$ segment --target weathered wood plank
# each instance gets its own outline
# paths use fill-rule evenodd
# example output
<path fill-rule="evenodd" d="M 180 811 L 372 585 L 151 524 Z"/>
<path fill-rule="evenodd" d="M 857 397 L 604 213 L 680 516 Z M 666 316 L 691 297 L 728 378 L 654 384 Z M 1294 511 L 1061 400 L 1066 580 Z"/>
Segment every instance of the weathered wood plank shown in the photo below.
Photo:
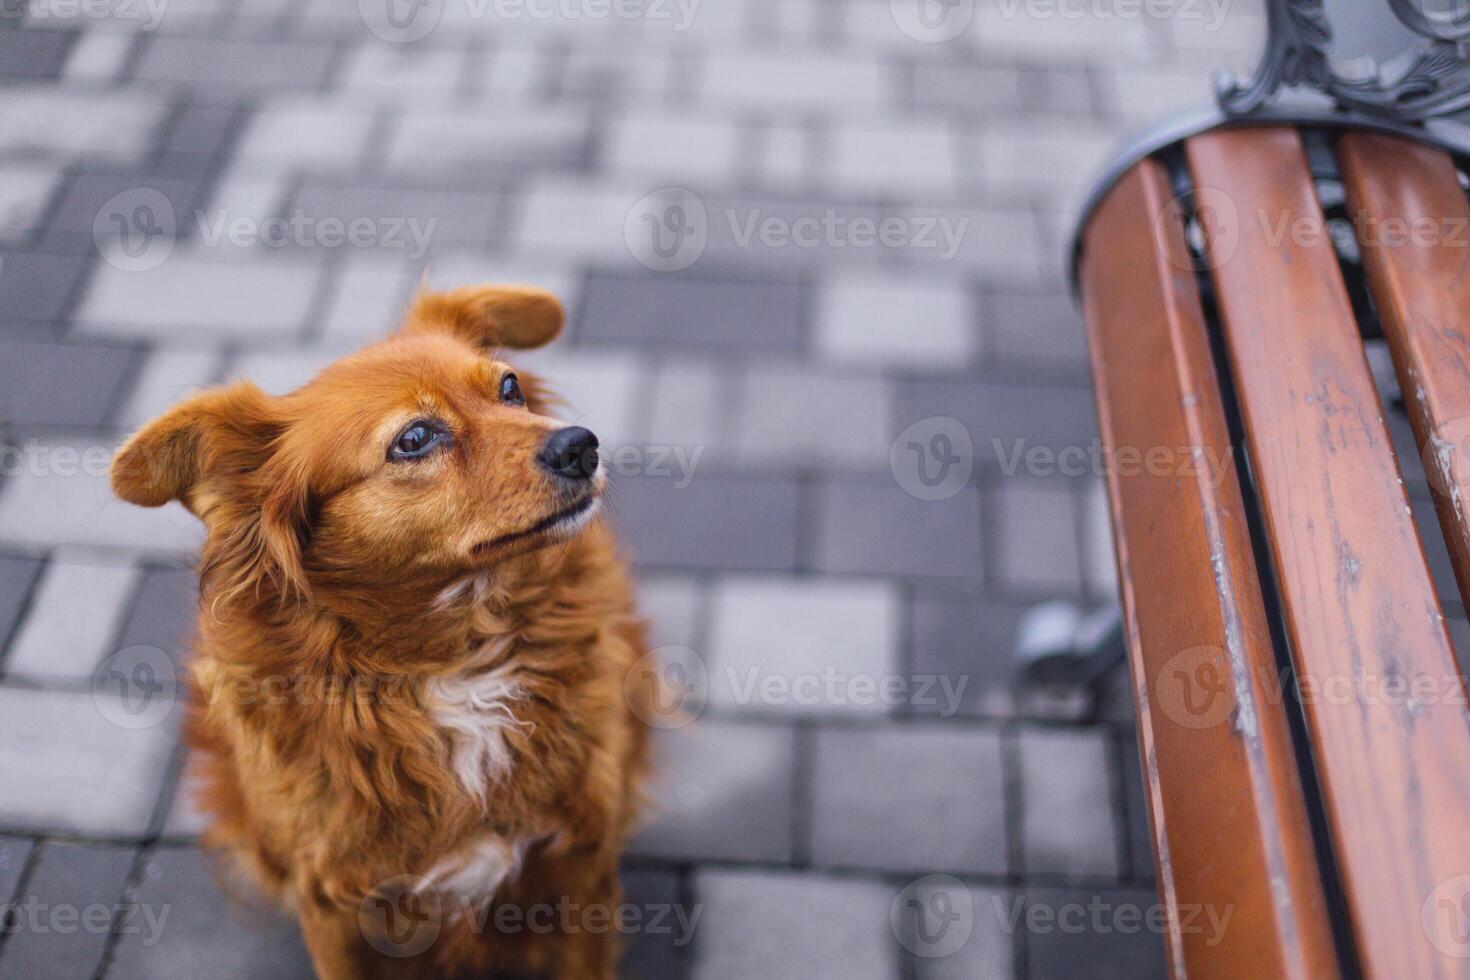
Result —
<path fill-rule="evenodd" d="M 1196 185 L 1223 196 L 1216 220 L 1205 228 L 1215 262 L 1213 275 L 1258 490 L 1262 501 L 1316 765 L 1358 955 L 1365 974 L 1378 980 L 1470 976 L 1470 960 L 1458 955 L 1452 920 L 1447 933 L 1430 910 L 1470 872 L 1470 726 L 1450 645 L 1343 283 L 1296 130 L 1247 128 L 1213 132 L 1187 141 L 1186 154 Z M 1218 214 L 1235 210 L 1234 228 Z"/>
<path fill-rule="evenodd" d="M 1159 164 L 1146 159 L 1114 187 L 1086 229 L 1081 279 L 1103 439 L 1113 464 L 1107 473 L 1162 898 L 1171 912 L 1167 946 L 1174 977 L 1274 977 L 1314 980 L 1337 975 L 1337 963 L 1291 743 L 1218 386 L 1193 274 L 1184 250 L 1179 214 Z M 1229 922 L 1219 937 L 1202 927 L 1206 907 Z"/>
<path fill-rule="evenodd" d="M 1461 596 L 1470 608 L 1470 207 L 1447 152 L 1393 136 L 1352 131 L 1340 138 L 1338 153 L 1374 299 L 1389 344 L 1455 570 Z"/>

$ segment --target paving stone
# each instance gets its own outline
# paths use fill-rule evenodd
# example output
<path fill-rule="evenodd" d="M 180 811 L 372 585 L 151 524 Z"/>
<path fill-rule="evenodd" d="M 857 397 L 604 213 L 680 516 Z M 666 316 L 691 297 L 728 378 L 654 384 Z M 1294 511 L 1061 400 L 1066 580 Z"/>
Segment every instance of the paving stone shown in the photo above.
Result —
<path fill-rule="evenodd" d="M 1126 58 L 1138 59 L 1149 51 L 1152 32 L 1146 18 L 1118 18 L 1110 8 L 1092 8 L 1092 15 L 1076 16 L 1059 8 L 1038 7 L 1036 16 L 1017 16 L 1016 8 L 982 4 L 976 6 L 973 19 L 963 36 L 966 41 L 976 44 L 983 54 L 1029 55 L 1053 61 L 1064 58 L 1079 57 L 1117 61 Z"/>
<path fill-rule="evenodd" d="M 994 732 L 926 726 L 820 730 L 817 735 L 812 823 L 812 859 L 817 865 L 872 868 L 894 872 L 934 871 L 1004 875 L 1008 869 L 1004 778 L 1000 737 Z"/>
<path fill-rule="evenodd" d="M 597 51 L 579 48 L 569 52 L 560 76 L 560 91 L 563 97 L 584 98 L 600 100 L 629 99 L 645 99 L 654 104 L 660 103 L 677 78 L 674 59 L 670 53 L 645 49 L 630 57 L 621 52 Z M 503 84 L 513 77 L 513 70 L 492 75 L 492 81 Z M 497 90 L 492 83 L 491 91 Z"/>
<path fill-rule="evenodd" d="M 138 378 L 117 419 L 118 426 L 131 431 L 156 417 L 194 391 L 211 383 L 218 376 L 220 356 L 216 350 L 209 348 L 169 348 L 156 349 L 145 357 Z"/>
<path fill-rule="evenodd" d="M 86 267 L 86 259 L 80 256 L 9 252 L 0 256 L 0 321 L 28 320 L 42 322 L 59 320 L 70 301 L 74 288 L 81 278 Z"/>
<path fill-rule="evenodd" d="M 4 970 L 9 977 L 84 977 L 94 975 L 101 966 L 116 908 L 123 899 L 126 880 L 134 859 L 134 849 L 48 842 L 40 845 L 33 872 L 18 898 L 12 928 L 4 948 Z"/>
<path fill-rule="evenodd" d="M 705 104 L 756 108 L 765 107 L 787 112 L 809 109 L 854 110 L 874 108 L 886 98 L 894 81 L 890 68 L 876 59 L 835 57 L 812 53 L 799 58 L 773 53 L 713 53 L 705 63 L 700 92 Z"/>
<path fill-rule="evenodd" d="M 276 348 L 250 351 L 235 360 L 226 372 L 226 379 L 247 379 L 271 395 L 285 395 L 304 385 L 331 363 L 352 352 L 352 348 L 337 342 L 331 342 L 318 346 L 303 348 Z"/>
<path fill-rule="evenodd" d="M 914 980 L 1003 980 L 1017 975 L 1014 931 L 1009 928 L 1010 895 L 1000 890 L 965 884 L 951 877 L 929 876 L 915 880 L 899 894 L 909 906 L 909 914 L 898 919 L 903 929 L 901 943 L 912 952 L 908 961 Z M 949 929 L 966 930 L 952 936 Z"/>
<path fill-rule="evenodd" d="M 988 336 L 990 348 L 1002 363 L 1033 364 L 1048 368 L 1073 370 L 1080 373 L 1086 370 L 1087 358 L 1085 329 L 1079 313 L 1064 294 L 1022 291 L 997 291 L 988 297 Z"/>
<path fill-rule="evenodd" d="M 920 595 L 915 601 L 909 618 L 911 661 L 914 674 L 936 676 L 960 693 L 957 712 L 949 711 L 955 702 L 946 696 L 942 687 L 922 701 L 910 699 L 910 709 L 918 715 L 943 717 L 950 714 L 1007 717 L 1014 713 L 1013 681 L 1016 632 L 1026 607 L 1022 604 L 940 595 Z"/>
<path fill-rule="evenodd" d="M 194 841 L 207 829 L 209 818 L 197 805 L 196 788 L 190 769 L 186 767 L 177 784 L 162 830 L 162 836 L 171 840 Z"/>
<path fill-rule="evenodd" d="M 639 396 L 645 384 L 646 366 L 638 357 L 623 353 L 595 353 L 554 346 L 540 351 L 512 353 L 508 358 L 515 365 L 534 372 L 545 381 L 561 402 L 551 413 L 568 422 L 585 426 L 596 434 L 602 446 L 614 454 L 619 447 L 631 446 L 637 427 L 635 415 Z M 613 471 L 616 479 L 637 475 L 641 467 L 636 463 L 630 467 L 619 467 Z"/>
<path fill-rule="evenodd" d="M 154 568 L 146 572 L 130 614 L 122 630 L 118 644 L 120 650 L 135 646 L 155 647 L 165 652 L 177 667 L 182 664 L 196 634 L 195 624 L 199 607 L 198 575 L 191 569 Z"/>
<path fill-rule="evenodd" d="M 15 829 L 101 835 L 140 835 L 145 831 L 160 790 L 175 734 L 167 721 L 144 728 L 124 728 L 103 716 L 104 705 L 116 717 L 125 717 L 119 706 L 105 694 L 95 701 L 91 692 L 66 692 L 0 687 L 0 816 L 0 822 Z M 149 707 L 135 718 L 151 718 L 155 708 Z"/>
<path fill-rule="evenodd" d="M 642 978 L 671 978 L 679 976 L 682 956 L 693 940 L 679 924 L 677 911 L 682 910 L 687 920 L 692 920 L 695 910 L 691 904 L 682 902 L 678 874 L 665 870 L 625 868 L 621 875 L 623 902 L 638 909 L 645 927 L 624 938 L 624 948 L 618 964 L 618 976 Z M 664 916 L 663 923 L 655 927 L 651 920 L 657 916 Z M 698 921 L 691 921 L 693 933 L 698 936 Z"/>
<path fill-rule="evenodd" d="M 1119 874 L 1111 765 L 1104 731 L 1029 728 L 1022 731 L 1019 741 L 1022 776 L 1023 808 L 1022 834 L 1024 870 L 1027 875 L 1050 874 L 1078 877 L 1113 877 Z"/>
<path fill-rule="evenodd" d="M 200 524 L 177 503 L 158 509 L 139 508 L 115 498 L 108 483 L 107 470 L 115 446 L 86 440 L 28 440 L 20 447 L 19 470 L 0 486 L 0 540 L 42 547 L 61 544 L 126 548 L 162 552 L 193 551 L 202 537 Z"/>
<path fill-rule="evenodd" d="M 907 276 L 844 273 L 829 281 L 816 295 L 814 346 L 819 355 L 830 361 L 888 367 L 912 367 L 946 372 L 965 370 L 975 356 L 979 339 L 973 293 L 959 281 L 930 279 Z"/>
<path fill-rule="evenodd" d="M 624 176 L 717 185 L 732 179 L 736 167 L 740 133 L 732 119 L 708 115 L 680 116 L 663 113 L 633 112 L 625 115 L 613 125 L 605 147 L 605 163 L 612 173 Z"/>
<path fill-rule="evenodd" d="M 58 678 L 81 680 L 89 678 L 106 655 L 112 652 L 111 645 L 135 588 L 137 572 L 130 564 L 103 561 L 80 554 L 53 556 L 39 583 L 28 615 L 12 644 L 7 663 L 7 672 L 37 678 Z"/>
<path fill-rule="evenodd" d="M 649 622 L 649 644 L 654 647 L 669 645 L 693 647 L 700 642 L 702 611 L 706 605 L 705 590 L 699 582 L 692 577 L 657 575 L 640 578 L 637 589 L 638 605 L 641 614 Z"/>
<path fill-rule="evenodd" d="M 887 583 L 783 578 L 731 578 L 718 583 L 712 593 L 708 665 L 711 703 L 743 712 L 884 714 L 898 703 L 891 688 L 901 680 L 898 660 L 899 596 Z"/>
<path fill-rule="evenodd" d="M 1149 822 L 1149 806 L 1142 774 L 1139 748 L 1135 734 L 1131 732 L 1121 738 L 1121 775 L 1127 822 L 1127 835 L 1131 872 L 1135 878 L 1150 879 L 1154 876 L 1154 844 Z"/>
<path fill-rule="evenodd" d="M 967 382 L 927 379 L 916 381 L 900 390 L 896 426 L 901 429 L 914 421 L 936 416 L 953 418 L 963 424 L 971 436 L 977 462 L 998 462 L 1002 473 L 1025 471 L 1028 453 L 1039 446 L 1046 451 L 1050 468 L 1027 475 L 1049 476 L 1059 471 L 1062 450 L 1083 451 L 1087 461 L 1098 438 L 1092 391 L 1079 385 L 1053 386 L 991 382 Z"/>
<path fill-rule="evenodd" d="M 802 188 L 813 180 L 816 163 L 812 135 L 806 126 L 793 124 L 771 123 L 757 130 L 757 156 L 753 165 L 754 171 L 762 183 L 775 187 Z"/>
<path fill-rule="evenodd" d="M 12 635 L 18 623 L 22 608 L 27 604 L 42 567 L 42 563 L 39 559 L 13 556 L 0 556 L 0 651 L 3 651 L 5 641 Z"/>
<path fill-rule="evenodd" d="M 1134 980 L 1162 980 L 1169 975 L 1159 923 L 1158 897 L 1153 891 L 1063 891 L 1028 888 L 1023 891 L 1025 903 L 1019 925 L 1027 952 L 1028 976 L 1037 980 L 1066 980 L 1080 976 Z M 1200 927 L 1216 934 L 1208 921 Z"/>
<path fill-rule="evenodd" d="M 797 560 L 798 485 L 792 478 L 717 475 L 700 470 L 687 486 L 679 487 L 675 478 L 641 476 L 621 478 L 610 508 L 613 524 L 622 530 L 627 551 L 640 564 L 746 570 L 794 570 Z M 0 528 L 4 528 L 3 498 L 0 498 Z"/>
<path fill-rule="evenodd" d="M 1010 286 L 1043 283 L 1060 288 L 1063 280 L 1056 247 L 1045 242 L 1035 213 L 1014 206 L 970 209 L 923 200 L 913 205 L 892 208 L 889 216 L 898 218 L 911 237 L 929 243 L 927 247 L 898 249 L 901 258 L 932 264 L 950 274 L 973 273 Z"/>
<path fill-rule="evenodd" d="M 172 130 L 160 156 L 153 169 L 158 172 L 199 179 L 211 173 L 219 156 L 225 149 L 241 115 L 234 107 L 198 104 L 191 104 L 186 106 Z"/>
<path fill-rule="evenodd" d="M 921 109 L 942 111 L 948 114 L 979 115 L 994 111 L 1020 112 L 1024 104 L 1024 75 L 1018 70 L 989 63 L 981 64 L 956 60 L 918 60 L 914 66 L 914 99 Z"/>
<path fill-rule="evenodd" d="M 693 980 L 724 980 L 739 977 L 815 977 L 855 980 L 892 980 L 898 976 L 898 948 L 888 924 L 892 890 L 880 883 L 789 872 L 700 869 L 694 877 L 694 893 L 705 908 L 695 949 Z"/>
<path fill-rule="evenodd" d="M 109 980 L 130 980 L 163 976 L 263 976 L 306 979 L 313 975 L 308 955 L 295 922 L 288 916 L 227 898 L 217 885 L 215 872 L 208 859 L 195 849 L 166 847 L 150 853 L 132 899 L 144 909 L 170 910 L 161 930 L 155 934 L 149 931 L 147 916 L 140 916 L 142 928 L 119 938 L 108 974 Z"/>
<path fill-rule="evenodd" d="M 153 176 L 81 174 L 69 182 L 64 195 L 48 226 L 48 241 L 56 242 L 59 251 L 81 240 L 88 251 L 102 247 L 104 242 L 118 239 L 122 234 L 114 222 L 119 218 L 127 219 L 127 234 L 136 235 L 139 229 L 138 220 L 131 215 L 134 205 L 130 203 L 115 203 L 113 199 L 120 194 L 138 195 L 155 191 L 169 201 L 180 235 L 189 234 L 191 209 L 199 192 L 198 183 L 189 180 L 161 179 Z M 99 229 L 99 215 L 108 235 L 99 241 L 96 236 Z"/>
<path fill-rule="evenodd" d="M 0 836 L 0 904 L 10 903 L 15 895 L 35 848 L 34 842 L 30 838 Z"/>
<path fill-rule="evenodd" d="M 892 436 L 892 402 L 890 386 L 878 377 L 817 373 L 807 366 L 760 364 L 749 366 L 740 378 L 736 447 L 740 460 L 750 463 L 779 463 L 815 468 L 858 468 L 872 470 L 886 468 Z"/>
<path fill-rule="evenodd" d="M 78 324 L 85 332 L 118 336 L 282 336 L 300 330 L 319 277 L 319 267 L 294 257 L 254 261 L 217 261 L 177 249 L 174 254 L 157 267 L 143 271 L 128 271 L 105 264 L 98 267 L 77 316 Z"/>
<path fill-rule="evenodd" d="M 514 247 L 519 251 L 563 259 L 574 258 L 611 265 L 616 269 L 642 271 L 630 253 L 626 231 L 629 215 L 650 190 L 647 186 L 627 185 L 612 187 L 580 177 L 538 173 L 528 178 L 517 200 Z"/>
<path fill-rule="evenodd" d="M 40 344 L 0 340 L 0 415 L 11 423 L 55 426 L 98 427 L 103 423 L 134 358 L 134 351 L 125 347 L 76 344 Z"/>
<path fill-rule="evenodd" d="M 61 177 L 60 171 L 53 167 L 35 164 L 0 165 L 0 244 L 12 244 L 22 241 L 36 231 Z"/>
<path fill-rule="evenodd" d="M 429 174 L 467 173 L 481 175 L 488 164 L 513 164 L 520 167 L 576 164 L 582 157 L 588 122 L 583 111 L 562 107 L 540 107 L 533 110 L 414 112 L 403 117 L 391 138 L 388 151 L 388 169 L 395 173 L 412 173 L 418 180 Z"/>
<path fill-rule="evenodd" d="M 672 447 L 685 451 L 685 458 L 692 467 L 727 456 L 732 450 L 734 421 L 729 408 L 736 403 L 734 379 L 716 369 L 711 362 L 679 358 L 673 358 L 658 365 L 651 384 L 651 406 L 643 441 L 647 447 Z"/>
<path fill-rule="evenodd" d="M 401 320 L 414 287 L 414 280 L 395 257 L 360 252 L 348 257 L 348 263 L 336 272 L 328 303 L 319 326 L 320 334 L 329 340 L 370 342 L 387 336 Z"/>
<path fill-rule="evenodd" d="M 0 30 L 0 76 L 33 81 L 53 79 L 59 75 L 70 47 L 79 36 L 79 32 L 64 30 Z"/>
<path fill-rule="evenodd" d="M 533 285 L 551 292 L 563 301 L 570 320 L 576 316 L 581 275 L 579 271 L 569 266 L 538 258 L 474 251 L 448 251 L 437 257 L 424 271 L 430 289 L 450 289 L 469 284 L 484 283 L 520 283 Z"/>
<path fill-rule="evenodd" d="M 155 38 L 145 49 L 134 73 L 139 81 L 182 83 L 203 87 L 255 90 L 315 87 L 326 79 L 332 56 L 331 46 L 275 40 L 269 43 L 211 38 L 170 36 Z"/>
<path fill-rule="evenodd" d="M 935 208 L 926 208 L 924 217 L 909 209 L 893 216 L 898 223 L 891 229 L 881 224 L 887 216 L 874 200 L 773 197 L 705 197 L 704 202 L 708 223 L 708 238 L 696 268 L 710 270 L 728 267 L 744 274 L 776 275 L 810 268 L 814 270 L 840 262 L 867 268 L 887 260 L 902 261 L 923 251 L 937 251 L 944 246 Z"/>
<path fill-rule="evenodd" d="M 99 82 L 108 82 L 117 78 L 127 60 L 135 39 L 131 36 L 103 31 L 90 30 L 81 33 L 72 46 L 64 68 L 63 74 L 66 79 Z"/>
<path fill-rule="evenodd" d="M 800 345 L 800 324 L 803 290 L 797 283 L 781 281 L 726 281 L 666 276 L 629 276 L 594 274 L 589 280 L 579 332 L 586 339 L 627 342 L 655 342 L 663 346 L 705 346 L 724 350 L 761 348 L 794 350 Z"/>
<path fill-rule="evenodd" d="M 966 487 L 945 500 L 925 501 L 909 495 L 891 478 L 877 481 L 824 480 L 817 489 L 815 564 L 825 571 L 875 573 L 922 577 L 946 577 L 974 588 L 984 579 L 979 491 Z"/>
<path fill-rule="evenodd" d="M 319 98 L 292 96 L 268 101 L 251 118 L 237 148 L 235 165 L 249 172 L 292 167 L 305 167 L 315 170 L 355 170 L 371 132 L 376 117 L 369 108 L 330 102 Z"/>
<path fill-rule="evenodd" d="M 388 187 L 345 187 L 309 182 L 296 195 L 291 214 L 299 212 L 316 227 L 329 219 L 338 219 L 345 227 L 361 226 L 360 239 L 367 244 L 360 246 L 349 243 L 338 251 L 356 251 L 361 248 L 384 252 L 398 261 L 417 261 L 433 247 L 436 251 L 444 246 L 486 246 L 494 236 L 500 199 L 493 194 L 422 190 L 403 191 Z"/>
<path fill-rule="evenodd" d="M 946 124 L 933 121 L 906 121 L 886 124 L 856 123 L 838 124 L 833 135 L 833 183 L 839 188 L 853 193 L 873 192 L 911 196 L 930 193 L 952 193 L 955 186 L 958 149 Z"/>
<path fill-rule="evenodd" d="M 1083 569 L 1085 579 L 1091 592 L 1110 601 L 1118 601 L 1117 571 L 1109 505 L 1105 482 L 1100 479 L 1091 480 L 1083 495 Z"/>
<path fill-rule="evenodd" d="M 458 47 L 430 47 L 370 43 L 359 45 L 349 54 L 340 75 L 340 85 L 345 89 L 398 99 L 419 101 L 432 96 L 450 97 L 454 94 L 464 70 L 466 49 Z"/>
<path fill-rule="evenodd" d="M 793 788 L 795 748 L 794 732 L 787 726 L 735 722 L 702 717 L 689 726 L 654 733 L 654 763 L 649 790 L 652 800 L 631 849 L 634 854 L 676 860 L 725 860 L 789 862 L 793 846 Z"/>
<path fill-rule="evenodd" d="M 1101 169 L 1116 140 L 1116 136 L 1097 130 L 1082 130 L 1074 124 L 1050 123 L 1043 126 L 1030 123 L 1012 124 L 997 122 L 978 132 L 976 150 L 980 178 L 987 187 L 997 189 L 1020 187 L 1072 191 L 1083 190 Z"/>
<path fill-rule="evenodd" d="M 41 154 L 61 161 L 86 160 L 122 165 L 138 163 L 146 153 L 166 106 L 160 98 L 139 92 L 115 91 L 102 93 L 45 87 L 29 87 L 0 90 L 0 117 L 6 121 L 0 128 L 0 150 Z"/>
<path fill-rule="evenodd" d="M 1001 480 L 997 490 L 991 497 L 996 514 L 994 522 L 998 537 L 1000 576 L 1005 586 L 1021 594 L 1044 596 L 1080 593 L 1081 587 L 1077 506 L 1069 482 L 1014 477 Z"/>

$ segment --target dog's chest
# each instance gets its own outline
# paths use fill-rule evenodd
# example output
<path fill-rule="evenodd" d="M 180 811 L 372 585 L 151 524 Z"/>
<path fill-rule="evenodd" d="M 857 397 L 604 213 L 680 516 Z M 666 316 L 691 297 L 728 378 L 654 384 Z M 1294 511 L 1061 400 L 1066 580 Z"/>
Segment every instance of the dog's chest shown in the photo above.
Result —
<path fill-rule="evenodd" d="M 451 763 L 457 778 L 467 795 L 481 799 L 490 788 L 506 779 L 513 769 L 514 757 L 509 738 L 513 732 L 529 730 L 531 723 L 518 715 L 527 693 L 513 665 L 506 664 L 492 669 L 468 671 L 434 679 L 429 686 L 429 702 L 432 720 L 447 735 L 451 748 Z"/>

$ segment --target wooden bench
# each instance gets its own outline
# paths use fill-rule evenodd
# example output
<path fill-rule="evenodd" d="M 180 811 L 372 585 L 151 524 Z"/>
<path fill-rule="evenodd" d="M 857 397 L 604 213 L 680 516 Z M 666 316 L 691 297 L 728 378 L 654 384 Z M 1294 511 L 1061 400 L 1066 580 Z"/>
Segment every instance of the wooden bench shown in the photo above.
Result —
<path fill-rule="evenodd" d="M 1114 172 L 1084 214 L 1073 266 L 1089 334 L 1101 432 L 1111 460 L 1153 452 L 1159 466 L 1109 467 L 1111 512 L 1161 898 L 1170 912 L 1166 950 L 1175 977 L 1252 978 L 1362 976 L 1391 980 L 1470 976 L 1470 721 L 1464 688 L 1401 474 L 1421 461 L 1396 458 L 1363 337 L 1386 337 L 1463 597 L 1470 601 L 1470 214 L 1461 167 L 1430 131 L 1404 125 L 1345 126 L 1330 112 L 1311 125 L 1272 122 L 1186 126 L 1161 135 Z M 1358 233 L 1344 260 L 1328 231 L 1322 200 L 1351 216 Z M 1222 939 L 1197 926 L 1206 905 L 1229 917 Z"/>

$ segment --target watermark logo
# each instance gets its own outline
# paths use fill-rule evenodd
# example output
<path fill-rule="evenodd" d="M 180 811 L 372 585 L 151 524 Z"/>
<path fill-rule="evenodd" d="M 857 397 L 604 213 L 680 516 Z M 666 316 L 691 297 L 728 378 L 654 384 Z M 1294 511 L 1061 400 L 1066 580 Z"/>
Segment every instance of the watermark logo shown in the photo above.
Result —
<path fill-rule="evenodd" d="M 1202 645 L 1180 651 L 1169 658 L 1155 674 L 1153 688 L 1157 702 L 1167 717 L 1183 727 L 1194 729 L 1206 729 L 1222 723 L 1229 718 L 1235 706 L 1229 683 L 1229 665 L 1227 652 L 1215 646 Z"/>
<path fill-rule="evenodd" d="M 709 682 L 707 669 L 702 657 L 691 648 L 679 645 L 667 645 L 653 649 L 635 661 L 625 676 L 624 692 L 627 703 L 638 718 L 652 728 L 673 729 L 685 727 L 697 718 L 708 698 Z"/>
<path fill-rule="evenodd" d="M 890 13 L 894 22 L 903 33 L 914 40 L 927 43 L 940 43 L 952 40 L 964 32 L 971 22 L 975 11 L 975 0 L 890 0 Z"/>
<path fill-rule="evenodd" d="M 952 955 L 964 947 L 971 937 L 975 920 L 974 902 L 969 889 L 958 879 L 950 875 L 936 874 L 915 880 L 900 891 L 891 904 L 889 918 L 893 933 L 902 946 L 915 955 L 924 958 L 940 958 Z"/>
<path fill-rule="evenodd" d="M 408 875 L 398 875 L 382 882 L 367 895 L 360 904 L 358 919 L 360 931 L 371 947 L 383 955 L 395 958 L 406 958 L 421 954 L 432 946 L 440 934 L 443 920 L 443 903 L 436 889 L 424 878 Z"/>
<path fill-rule="evenodd" d="M 1457 876 L 1440 883 L 1426 899 L 1421 908 L 1421 920 L 1426 935 L 1434 946 L 1446 955 L 1462 959 L 1470 958 L 1470 874 Z"/>
<path fill-rule="evenodd" d="M 79 21 L 114 22 L 142 32 L 152 32 L 160 26 L 166 11 L 168 0 L 14 0 L 0 0 L 0 24 L 7 20 L 24 20 L 27 26 L 34 27 L 45 25 L 69 25 Z M 133 23 L 139 24 L 138 28 L 132 28 Z"/>
<path fill-rule="evenodd" d="M 380 39 L 390 43 L 403 44 L 421 40 L 433 31 L 439 24 L 444 12 L 444 0 L 358 0 L 360 18 L 370 32 Z"/>
<path fill-rule="evenodd" d="M 707 210 L 701 198 L 691 190 L 679 187 L 667 187 L 654 191 L 637 201 L 626 217 L 624 227 L 625 244 L 636 261 L 652 271 L 671 272 L 688 268 L 702 256 L 708 243 L 709 225 Z"/>
<path fill-rule="evenodd" d="M 889 460 L 892 473 L 899 486 L 912 496 L 921 500 L 934 501 L 946 499 L 960 492 L 969 483 L 975 460 L 973 440 L 967 428 L 955 418 L 934 416 L 917 421 L 903 430 L 891 446 Z"/>
<path fill-rule="evenodd" d="M 177 236 L 177 217 L 173 205 L 163 193 L 154 188 L 138 187 L 122 191 L 108 199 L 93 217 L 93 239 L 99 252 L 109 264 L 123 271 L 146 271 L 162 264 L 172 253 Z"/>
<path fill-rule="evenodd" d="M 177 698 L 177 680 L 171 659 L 160 649 L 149 646 L 132 646 L 119 651 L 106 658 L 93 674 L 91 685 L 92 696 L 97 709 L 107 720 L 121 728 L 135 730 L 153 727 L 169 718 Z"/>
<path fill-rule="evenodd" d="M 1241 235 L 1241 223 L 1239 211 L 1229 194 L 1217 188 L 1198 187 L 1172 198 L 1155 216 L 1156 233 L 1162 241 L 1182 232 L 1187 249 L 1182 254 L 1172 249 L 1165 250 L 1170 262 L 1184 271 L 1193 272 L 1196 268 L 1215 269 L 1228 262 L 1238 248 Z"/>

